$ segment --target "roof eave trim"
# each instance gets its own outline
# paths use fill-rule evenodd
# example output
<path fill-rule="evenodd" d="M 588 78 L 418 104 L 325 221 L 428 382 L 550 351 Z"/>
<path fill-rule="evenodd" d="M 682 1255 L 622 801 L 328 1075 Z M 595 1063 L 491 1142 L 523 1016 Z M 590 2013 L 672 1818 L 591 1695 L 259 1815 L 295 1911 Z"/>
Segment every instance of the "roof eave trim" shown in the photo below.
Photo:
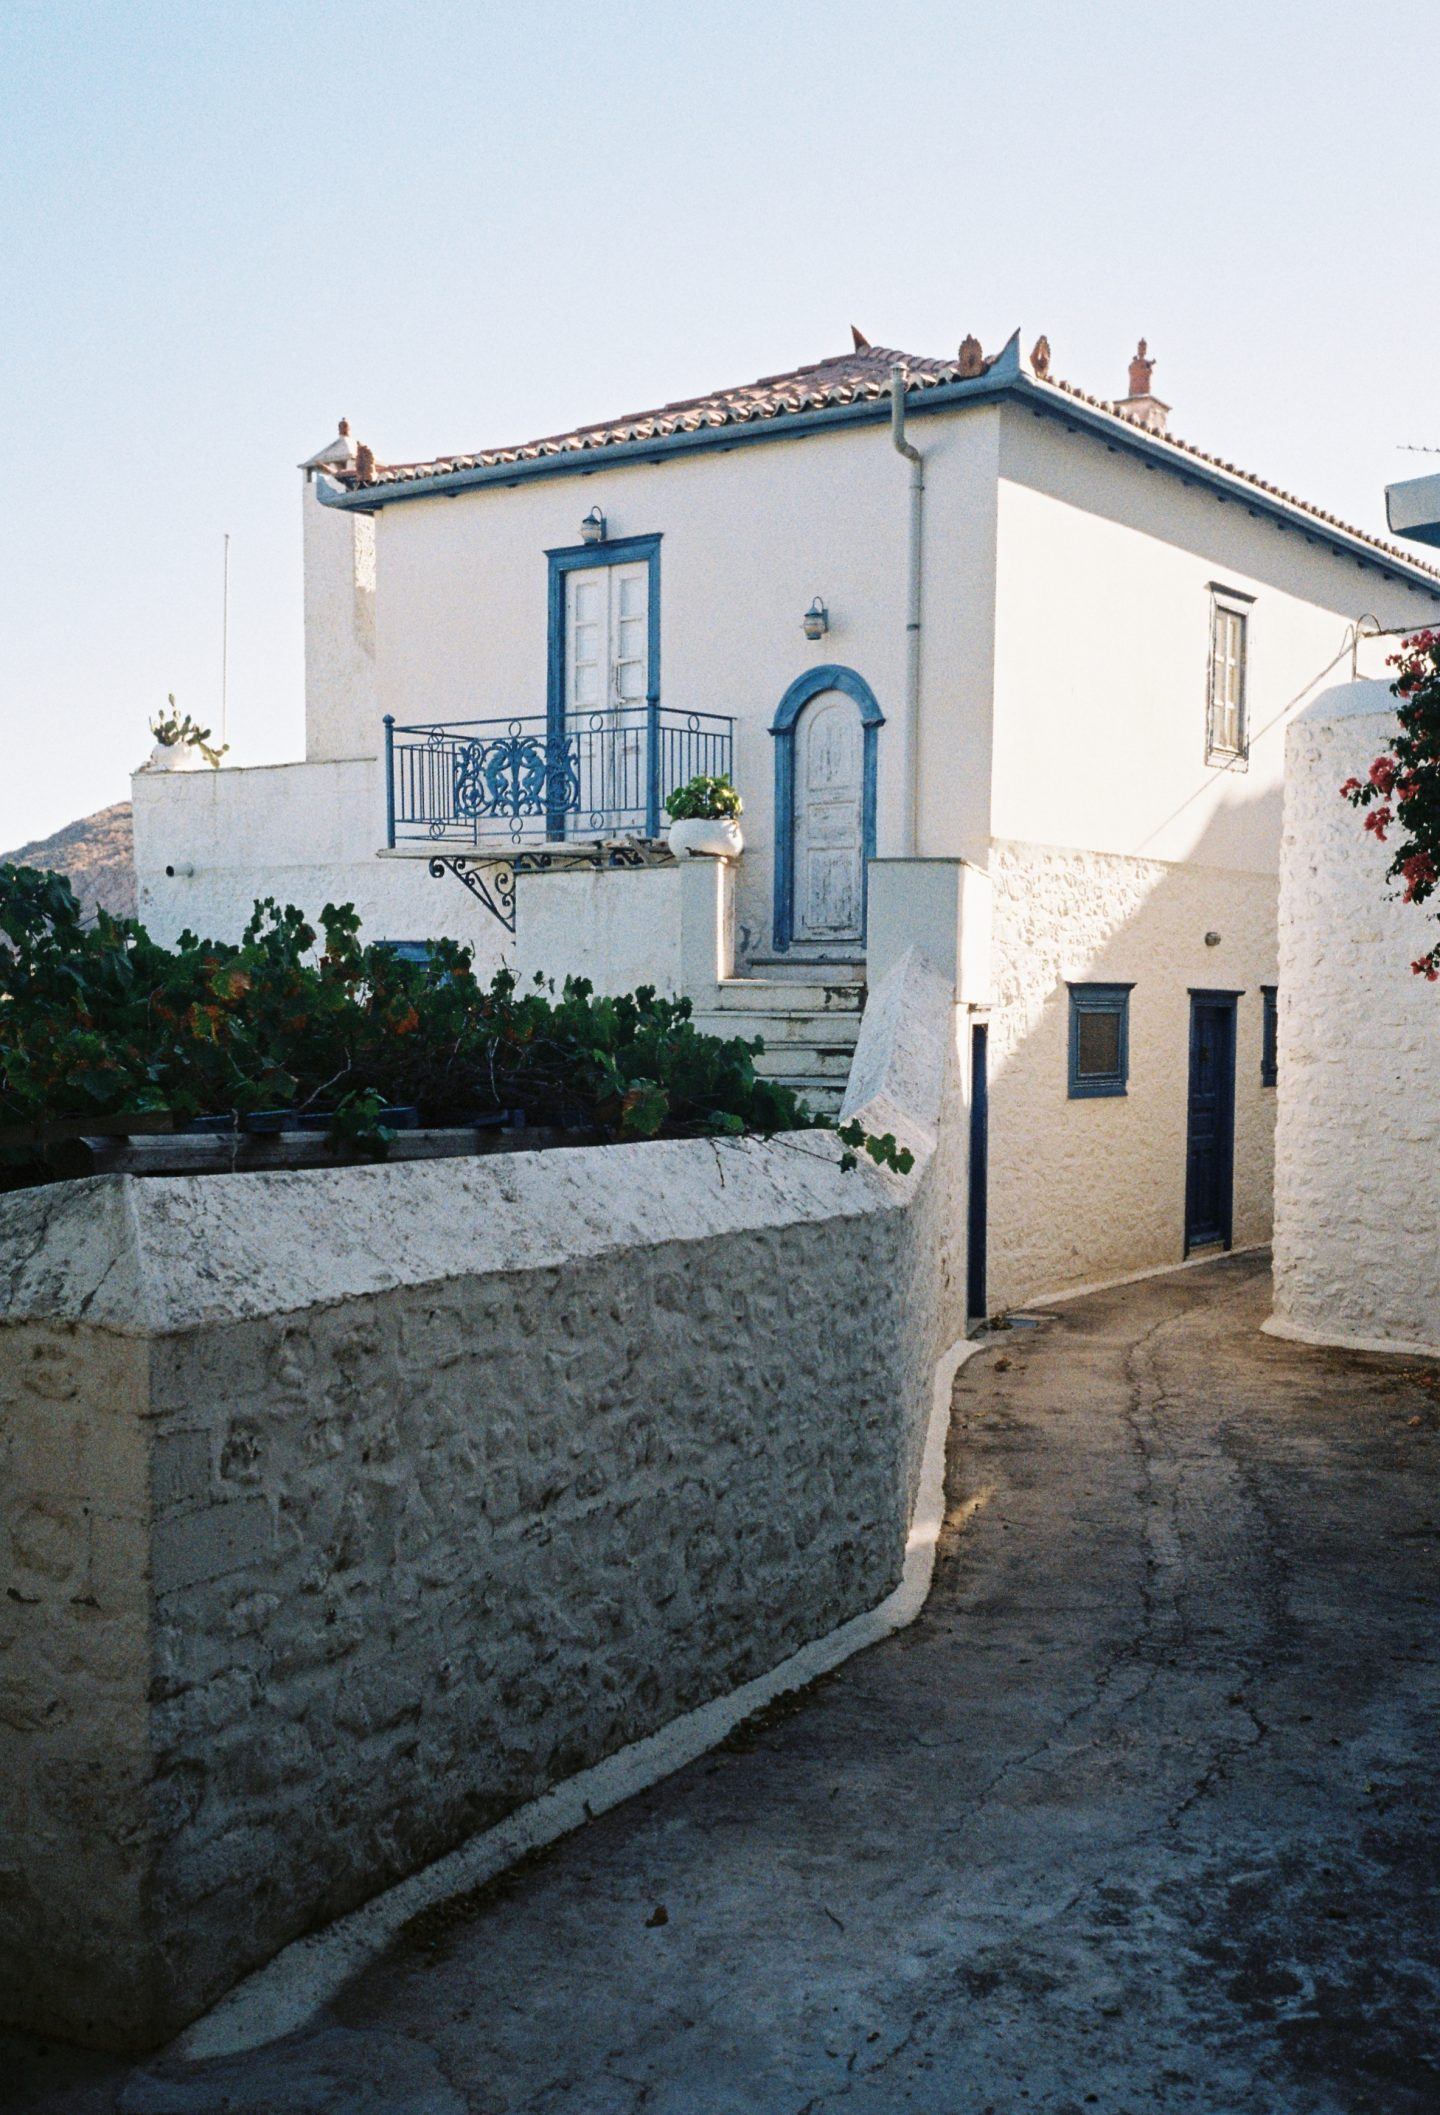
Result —
<path fill-rule="evenodd" d="M 1385 551 L 1337 525 L 1219 465 L 1194 456 L 1128 420 L 1021 376 L 1009 382 L 1008 393 L 1062 422 L 1086 429 L 1112 448 L 1123 450 L 1170 474 L 1208 486 L 1217 493 L 1364 564 L 1392 578 L 1440 597 L 1440 577 L 1419 563 Z"/>
<path fill-rule="evenodd" d="M 1123 418 L 1032 378 L 1007 347 L 983 375 L 908 393 L 908 417 L 1013 399 L 1185 480 L 1193 480 L 1388 577 L 1440 597 L 1440 578 L 1423 566 L 1385 552 L 1233 472 L 1184 451 Z M 324 506 L 371 514 L 391 505 L 500 485 L 514 485 L 533 478 L 578 475 L 710 449 L 781 440 L 854 425 L 888 423 L 891 415 L 889 395 L 752 421 L 682 430 L 671 434 L 442 473 L 388 485 L 342 488 L 322 475 L 314 480 L 317 497 Z"/>
<path fill-rule="evenodd" d="M 864 423 L 888 423 L 891 416 L 889 392 L 881 397 L 772 417 L 683 430 L 666 435 L 530 457 L 380 485 L 346 489 L 332 484 L 316 485 L 322 505 L 372 513 L 388 505 L 437 496 L 446 496 L 489 485 L 510 485 L 535 477 L 579 474 L 704 449 L 790 438 L 816 431 Z M 916 392 L 907 402 L 908 415 L 1004 396 L 1014 378 L 987 375 Z"/>

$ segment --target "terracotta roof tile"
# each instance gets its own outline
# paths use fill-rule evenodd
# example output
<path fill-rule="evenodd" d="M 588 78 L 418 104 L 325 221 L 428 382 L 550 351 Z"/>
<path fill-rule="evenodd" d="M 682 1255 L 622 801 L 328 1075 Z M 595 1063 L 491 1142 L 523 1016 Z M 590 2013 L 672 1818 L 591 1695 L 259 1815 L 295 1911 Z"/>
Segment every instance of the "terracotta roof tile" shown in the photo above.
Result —
<path fill-rule="evenodd" d="M 909 394 L 977 377 L 961 371 L 960 361 L 930 358 L 881 347 L 867 347 L 744 384 L 516 445 L 444 456 L 428 461 L 376 466 L 370 478 L 335 472 L 342 484 L 380 488 L 631 443 L 661 441 L 676 434 L 768 420 L 882 398 L 889 393 L 891 369 L 901 367 Z M 1440 569 L 1253 474 L 1173 435 L 1145 432 L 1144 439 L 1153 448 L 1196 463 L 1215 470 L 1418 573 L 1440 580 Z M 1026 373 L 1026 382 L 1037 391 L 1073 400 L 1133 435 L 1138 430 L 1108 402 L 1050 374 Z M 982 380 L 998 355 L 983 362 Z"/>
<path fill-rule="evenodd" d="M 662 439 L 676 433 L 767 419 L 882 397 L 889 392 L 891 367 L 901 365 L 909 389 L 922 389 L 959 378 L 958 362 L 926 359 L 885 348 L 871 347 L 745 384 L 517 445 L 448 456 L 427 461 L 377 467 L 372 484 L 396 483 L 631 442 Z"/>

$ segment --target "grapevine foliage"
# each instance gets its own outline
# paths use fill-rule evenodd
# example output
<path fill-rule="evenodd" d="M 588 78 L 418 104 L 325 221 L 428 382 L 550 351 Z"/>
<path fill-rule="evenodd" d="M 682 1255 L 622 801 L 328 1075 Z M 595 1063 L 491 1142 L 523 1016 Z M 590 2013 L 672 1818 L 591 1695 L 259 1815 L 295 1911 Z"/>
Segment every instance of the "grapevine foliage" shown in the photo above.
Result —
<path fill-rule="evenodd" d="M 1381 843 L 1391 844 L 1390 832 L 1396 832 L 1387 877 L 1399 883 L 1403 902 L 1424 906 L 1434 895 L 1440 875 L 1440 632 L 1425 630 L 1407 638 L 1389 663 L 1398 671 L 1391 688 L 1397 700 L 1398 729 L 1392 750 L 1374 759 L 1364 780 L 1352 777 L 1339 788 L 1342 796 L 1358 809 L 1366 809 L 1364 828 Z M 1439 938 L 1410 965 L 1416 974 L 1440 982 L 1440 942 Z"/>

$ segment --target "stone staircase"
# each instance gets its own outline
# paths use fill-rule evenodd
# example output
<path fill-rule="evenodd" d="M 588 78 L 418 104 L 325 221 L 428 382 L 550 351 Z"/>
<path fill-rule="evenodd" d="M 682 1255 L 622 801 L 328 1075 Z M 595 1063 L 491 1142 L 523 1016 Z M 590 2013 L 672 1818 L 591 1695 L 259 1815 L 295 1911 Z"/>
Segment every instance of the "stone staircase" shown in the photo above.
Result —
<path fill-rule="evenodd" d="M 712 1034 L 764 1039 L 765 1050 L 756 1060 L 756 1072 L 792 1088 L 815 1114 L 832 1117 L 838 1114 L 850 1070 L 866 996 L 863 965 L 777 962 L 751 962 L 747 973 L 729 978 L 716 985 L 713 1005 L 695 1007 L 695 1025 Z"/>

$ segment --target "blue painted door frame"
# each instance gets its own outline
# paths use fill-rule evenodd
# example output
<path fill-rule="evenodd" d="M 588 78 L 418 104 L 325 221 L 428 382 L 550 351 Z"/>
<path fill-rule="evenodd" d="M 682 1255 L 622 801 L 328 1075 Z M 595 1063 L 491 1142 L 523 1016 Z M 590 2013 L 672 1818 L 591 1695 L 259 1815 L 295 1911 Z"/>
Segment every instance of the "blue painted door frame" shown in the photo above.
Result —
<path fill-rule="evenodd" d="M 1185 1225 L 1184 1251 L 1220 1242 L 1227 1250 L 1232 1246 L 1237 1002 L 1242 993 L 1191 988 Z"/>
<path fill-rule="evenodd" d="M 552 740 L 563 741 L 566 730 L 566 579 L 574 571 L 644 561 L 648 566 L 647 713 L 647 836 L 660 835 L 660 753 L 659 730 L 660 680 L 660 534 L 623 538 L 601 544 L 556 548 L 548 551 L 547 730 Z M 557 839 L 565 835 L 565 812 L 558 808 L 547 817 L 547 836 Z"/>
<path fill-rule="evenodd" d="M 785 952 L 793 942 L 794 920 L 795 737 L 800 716 L 813 698 L 835 690 L 853 699 L 859 710 L 863 733 L 862 836 L 862 941 L 866 926 L 868 863 L 876 853 L 876 800 L 879 728 L 886 722 L 873 691 L 857 671 L 829 663 L 808 671 L 789 686 L 777 707 L 770 730 L 775 741 L 774 811 L 775 824 L 773 944 L 777 952 Z"/>
<path fill-rule="evenodd" d="M 971 1093 L 969 1139 L 967 1282 L 967 1317 L 974 1322 L 987 1316 L 988 1237 L 988 1025 L 974 1023 L 971 1032 Z"/>

